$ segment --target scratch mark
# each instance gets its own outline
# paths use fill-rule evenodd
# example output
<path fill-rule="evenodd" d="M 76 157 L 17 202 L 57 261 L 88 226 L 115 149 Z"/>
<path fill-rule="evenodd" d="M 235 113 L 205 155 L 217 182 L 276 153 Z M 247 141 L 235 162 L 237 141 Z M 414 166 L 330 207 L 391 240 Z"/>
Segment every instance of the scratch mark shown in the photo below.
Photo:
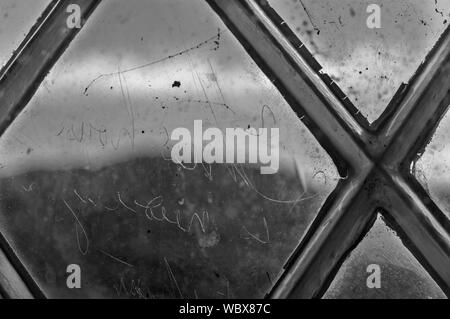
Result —
<path fill-rule="evenodd" d="M 31 192 L 33 189 L 34 183 L 30 184 L 28 187 L 22 186 L 22 187 L 25 192 Z"/>
<path fill-rule="evenodd" d="M 85 204 L 87 204 L 87 203 L 79 194 L 75 188 L 74 190 L 73 190 L 76 196 Z"/>
<path fill-rule="evenodd" d="M 120 205 L 118 203 L 116 208 L 113 208 L 115 209 L 105 206 L 104 205 L 105 209 L 107 209 L 109 211 L 117 211 L 118 210 Z"/>
<path fill-rule="evenodd" d="M 218 34 L 211 37 L 206 40 L 201 42 L 196 45 L 168 56 L 154 61 L 117 72 L 107 73 L 101 74 L 97 77 L 91 81 L 85 89 L 84 94 L 86 95 L 92 85 L 100 79 L 102 78 L 129 73 L 138 70 L 149 67 L 162 62 L 169 60 L 187 53 L 196 49 L 202 48 L 209 43 L 213 41 L 217 42 L 217 38 L 225 31 L 219 29 Z"/>
<path fill-rule="evenodd" d="M 130 97 L 127 83 L 125 78 L 124 76 L 124 81 L 123 80 L 122 82 L 122 77 L 120 71 L 120 67 L 118 75 L 121 91 L 122 98 L 123 102 L 123 106 L 124 106 L 130 118 L 133 132 L 132 137 L 131 135 L 132 141 L 132 148 L 134 149 L 135 144 L 134 146 L 135 141 L 134 138 L 135 134 L 134 125 L 134 118 L 133 109 L 131 105 L 130 106 L 131 101 Z M 122 83 L 125 82 L 125 84 L 127 92 L 127 97 L 125 94 L 124 88 Z M 118 143 L 117 146 L 118 148 Z"/>
<path fill-rule="evenodd" d="M 170 266 L 170 265 L 165 257 L 164 256 L 164 261 L 171 280 L 175 285 L 181 298 L 183 299 L 184 298 L 180 288 L 176 279 Z"/>
<path fill-rule="evenodd" d="M 264 114 L 265 110 L 268 110 L 270 113 L 273 119 L 275 125 L 277 124 L 277 120 L 273 111 L 268 105 L 263 105 L 261 112 L 262 129 L 263 128 L 265 128 Z"/>
<path fill-rule="evenodd" d="M 134 267 L 133 265 L 122 260 L 104 251 L 100 249 L 97 249 L 98 251 L 106 256 L 107 256 L 120 263 L 132 268 Z"/>
<path fill-rule="evenodd" d="M 63 128 L 58 132 L 59 133 L 55 136 L 59 137 L 57 136 L 61 136 L 65 129 L 65 127 L 61 127 Z"/>
<path fill-rule="evenodd" d="M 214 76 L 215 82 L 218 89 L 220 93 L 223 104 L 227 109 L 231 110 L 233 114 L 236 114 L 233 109 L 232 109 L 227 105 L 222 89 L 221 89 L 217 75 L 209 58 L 207 60 L 211 71 Z"/>
<path fill-rule="evenodd" d="M 163 147 L 167 146 L 170 140 L 168 131 L 166 127 L 163 127 L 164 130 L 166 135 L 166 140 L 164 144 L 163 143 Z"/>
<path fill-rule="evenodd" d="M 75 219 L 77 223 L 76 225 L 75 223 L 76 229 L 77 243 L 79 251 L 83 254 L 81 255 L 87 255 L 89 248 L 90 242 L 89 244 L 89 239 L 85 230 L 82 224 L 73 210 L 67 202 L 63 199 L 63 201 L 66 206 Z M 81 246 L 78 230 L 78 224 L 85 238 L 86 244 L 86 246 L 84 250 Z"/>
<path fill-rule="evenodd" d="M 214 119 L 216 123 L 217 125 L 218 123 L 218 122 L 214 111 L 212 105 L 209 101 L 209 99 L 207 95 L 206 90 L 203 84 L 203 82 L 197 72 L 196 70 L 195 72 L 196 74 L 201 87 L 203 91 L 205 97 L 208 102 L 208 105 L 210 109 Z"/>
<path fill-rule="evenodd" d="M 236 171 L 241 177 L 246 185 L 256 193 L 263 198 L 272 202 L 282 204 L 292 204 L 311 199 L 316 197 L 320 194 L 316 194 L 308 197 L 303 197 L 305 193 L 303 192 L 302 196 L 301 195 L 302 198 L 294 200 L 280 200 L 271 198 L 262 193 L 254 186 L 245 172 L 244 169 L 239 170 L 238 166 L 236 164 L 232 164 L 232 165 Z"/>
<path fill-rule="evenodd" d="M 258 237 L 260 236 L 257 236 L 249 232 L 249 230 L 244 226 L 242 226 L 243 228 L 247 233 L 250 237 L 245 238 L 248 239 L 252 238 L 258 242 L 262 244 L 269 244 L 270 242 L 269 231 L 266 219 L 267 218 L 263 217 L 263 223 L 265 228 L 266 236 L 267 240 L 263 240 Z"/>
<path fill-rule="evenodd" d="M 324 179 L 324 184 L 327 185 L 327 177 L 324 171 L 321 170 L 317 172 L 313 175 L 312 179 L 313 178 L 314 180 L 317 176 L 322 175 Z"/>
<path fill-rule="evenodd" d="M 318 36 L 320 34 L 320 30 L 315 24 L 309 12 L 309 11 L 304 4 L 302 0 L 299 0 L 302 6 L 310 21 L 310 22 L 314 29 L 317 33 Z"/>
<path fill-rule="evenodd" d="M 122 75 L 124 80 L 127 94 L 128 104 L 130 117 L 132 130 L 132 147 L 134 150 L 135 144 L 135 133 L 136 135 L 135 126 L 135 118 L 134 109 L 130 94 L 127 80 L 125 76 L 126 75 Z"/>
<path fill-rule="evenodd" d="M 136 210 L 133 209 L 124 203 L 124 201 L 122 200 L 120 192 L 117 192 L 119 202 L 127 209 L 132 212 L 135 213 L 136 213 Z"/>

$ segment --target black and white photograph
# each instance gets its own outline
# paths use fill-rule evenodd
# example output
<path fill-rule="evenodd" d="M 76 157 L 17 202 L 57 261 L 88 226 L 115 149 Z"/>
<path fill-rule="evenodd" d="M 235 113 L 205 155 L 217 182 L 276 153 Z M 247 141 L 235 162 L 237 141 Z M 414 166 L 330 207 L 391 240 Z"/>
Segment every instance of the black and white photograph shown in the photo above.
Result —
<path fill-rule="evenodd" d="M 279 316 L 285 299 L 447 299 L 450 294 L 450 112 L 450 0 L 0 0 L 0 304 L 8 299 L 142 299 L 150 305 L 172 299 L 164 307 L 179 318 L 213 318 L 231 315 Z"/>

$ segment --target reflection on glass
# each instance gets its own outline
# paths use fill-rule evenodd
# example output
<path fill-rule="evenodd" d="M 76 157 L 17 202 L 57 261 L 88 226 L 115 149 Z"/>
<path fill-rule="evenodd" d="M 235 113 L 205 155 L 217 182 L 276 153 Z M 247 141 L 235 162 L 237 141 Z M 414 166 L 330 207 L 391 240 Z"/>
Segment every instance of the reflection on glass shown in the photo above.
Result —
<path fill-rule="evenodd" d="M 49 4 L 50 0 L 23 0 L 19 1 L 11 0 L 0 0 L 0 68 L 4 66 L 23 40 L 47 5 Z"/>
<path fill-rule="evenodd" d="M 1 140 L 1 230 L 10 241 L 48 296 L 142 298 L 178 297 L 193 298 L 262 297 L 276 280 L 286 260 L 296 246 L 325 199 L 337 183 L 338 174 L 331 160 L 273 86 L 204 1 L 159 0 L 155 1 L 128 0 L 103 1 L 85 27 L 47 77 L 30 103 Z M 248 165 L 176 165 L 170 159 L 170 134 L 175 128 L 184 127 L 192 131 L 195 120 L 202 120 L 204 127 L 231 128 L 280 127 L 280 171 L 273 175 L 261 175 L 258 168 Z M 69 290 L 66 286 L 66 267 L 70 264 L 80 264 L 82 273 L 82 290 Z"/>
<path fill-rule="evenodd" d="M 437 206 L 450 218 L 450 192 L 449 188 L 450 182 L 450 115 L 448 112 L 442 120 L 431 141 L 418 161 L 413 164 L 411 173 L 414 175 L 428 193 Z"/>
<path fill-rule="evenodd" d="M 430 276 L 409 251 L 405 247 L 395 232 L 385 224 L 383 218 L 379 216 L 374 226 L 344 263 L 325 295 L 325 299 L 379 299 L 446 299 L 445 295 Z M 376 276 L 380 274 L 378 283 Z M 379 266 L 378 271 L 375 267 Z"/>
<path fill-rule="evenodd" d="M 375 2 L 371 0 L 337 0 L 268 0 L 269 3 L 287 23 L 294 32 L 304 43 L 323 67 L 323 72 L 328 73 L 369 121 L 372 122 L 378 118 L 402 83 L 407 83 L 434 44 L 448 25 L 450 10 L 450 1 L 427 1 L 417 0 L 397 1 L 383 0 Z M 367 27 L 367 19 L 370 15 L 367 11 L 368 6 L 374 3 L 380 4 L 381 28 L 371 29 Z"/>

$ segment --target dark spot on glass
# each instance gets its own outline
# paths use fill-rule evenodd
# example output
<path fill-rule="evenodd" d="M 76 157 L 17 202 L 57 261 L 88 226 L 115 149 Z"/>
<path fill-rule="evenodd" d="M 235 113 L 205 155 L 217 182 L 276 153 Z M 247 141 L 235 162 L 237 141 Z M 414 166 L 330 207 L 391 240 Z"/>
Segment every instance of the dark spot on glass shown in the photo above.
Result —
<path fill-rule="evenodd" d="M 350 8 L 350 14 L 353 18 L 356 14 L 355 11 L 353 8 Z"/>

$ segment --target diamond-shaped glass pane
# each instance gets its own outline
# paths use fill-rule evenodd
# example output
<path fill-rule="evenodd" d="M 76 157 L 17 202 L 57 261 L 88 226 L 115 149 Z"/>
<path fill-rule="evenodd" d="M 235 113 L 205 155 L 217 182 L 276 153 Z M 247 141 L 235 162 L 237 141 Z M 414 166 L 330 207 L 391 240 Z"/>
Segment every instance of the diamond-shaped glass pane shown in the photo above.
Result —
<path fill-rule="evenodd" d="M 338 174 L 330 158 L 208 5 L 202 0 L 182 1 L 176 0 L 132 1 L 111 0 L 103 2 L 46 78 L 29 104 L 1 140 L 1 230 L 44 291 L 51 297 L 185 297 L 189 298 L 262 297 L 276 280 L 285 261 L 295 248 L 325 199 L 337 184 Z M 184 127 L 192 131 L 194 120 L 202 120 L 204 128 L 280 128 L 280 171 L 273 175 L 262 175 L 255 165 L 176 165 L 170 159 L 171 133 L 175 128 Z M 69 290 L 66 285 L 66 269 L 69 264 L 80 264 L 83 276 L 82 289 Z"/>
<path fill-rule="evenodd" d="M 450 183 L 450 116 L 448 112 L 442 120 L 431 141 L 426 148 L 424 153 L 418 161 L 412 165 L 412 172 L 433 200 L 450 219 L 450 191 L 449 187 Z"/>
<path fill-rule="evenodd" d="M 439 287 L 406 247 L 394 231 L 388 227 L 380 215 L 374 226 L 343 264 L 324 297 L 328 299 L 376 299 L 380 298 L 385 299 L 446 299 L 445 295 Z"/>
<path fill-rule="evenodd" d="M 450 1 L 432 1 L 414 0 L 400 1 L 382 0 L 378 1 L 366 0 L 269 0 L 268 2 L 287 23 L 323 67 L 323 72 L 328 73 L 366 118 L 371 123 L 379 117 L 402 83 L 407 83 L 427 54 L 437 41 L 440 35 L 448 25 L 450 10 Z M 367 27 L 367 20 L 374 11 L 366 12 L 372 3 L 380 6 L 381 29 Z"/>
<path fill-rule="evenodd" d="M 22 0 L 18 1 L 14 0 L 0 0 L 0 68 L 5 65 L 11 56 L 26 36 L 38 18 L 50 1 L 48 0 Z"/>

